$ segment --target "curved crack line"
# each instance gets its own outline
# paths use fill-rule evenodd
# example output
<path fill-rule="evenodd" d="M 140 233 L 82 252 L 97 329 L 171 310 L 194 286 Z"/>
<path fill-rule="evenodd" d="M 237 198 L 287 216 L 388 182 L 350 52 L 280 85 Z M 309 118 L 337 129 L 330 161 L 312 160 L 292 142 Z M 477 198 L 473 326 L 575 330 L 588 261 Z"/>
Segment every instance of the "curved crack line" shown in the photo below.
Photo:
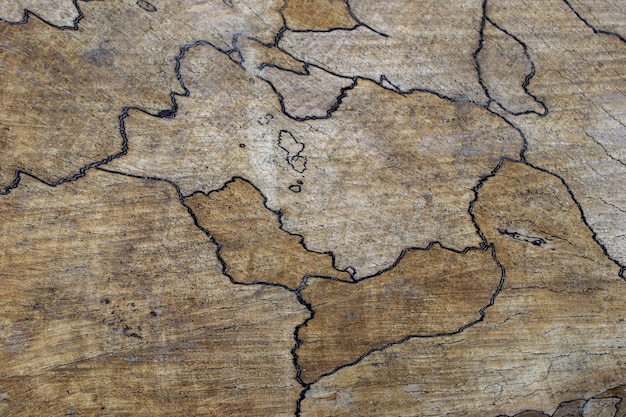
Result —
<path fill-rule="evenodd" d="M 602 29 L 598 29 L 594 26 L 577 11 L 571 3 L 567 0 L 562 0 L 567 6 L 575 15 L 582 22 L 594 32 L 592 33 L 606 35 L 615 37 L 626 44 L 626 38 L 615 32 L 607 31 Z"/>
<path fill-rule="evenodd" d="M 583 128 L 583 131 L 587 137 L 588 137 L 595 143 L 602 148 L 602 149 L 607 157 L 616 162 L 617 162 L 623 166 L 626 167 L 626 162 L 610 154 L 605 145 L 603 144 L 585 130 Z M 624 210 L 619 209 L 622 211 Z"/>
<path fill-rule="evenodd" d="M 491 96 L 485 82 L 482 77 L 482 73 L 480 63 L 478 57 L 484 45 L 484 32 L 487 21 L 486 6 L 487 8 L 487 0 L 484 0 L 482 4 L 482 13 L 480 25 L 478 45 L 477 49 L 472 54 L 477 73 L 477 77 L 480 84 L 484 92 L 488 99 L 487 103 L 485 105 L 486 109 L 493 102 L 495 101 Z"/>
<path fill-rule="evenodd" d="M 381 31 L 377 30 L 365 23 L 360 20 L 354 13 L 350 5 L 349 0 L 344 0 L 345 3 L 349 14 L 358 24 L 354 29 L 361 26 L 366 28 L 371 31 L 383 37 L 388 37 L 390 36 L 386 34 Z"/>
<path fill-rule="evenodd" d="M 488 0 L 484 0 L 482 6 L 482 17 L 479 34 L 479 47 L 473 52 L 473 57 L 477 71 L 478 76 L 478 80 L 489 100 L 484 107 L 489 107 L 490 102 L 494 102 L 501 107 L 503 111 L 514 116 L 519 116 L 529 114 L 535 114 L 539 116 L 544 117 L 548 115 L 549 111 L 545 103 L 527 89 L 536 72 L 536 66 L 530 55 L 528 47 L 523 41 L 490 19 L 487 14 L 487 10 Z M 515 112 L 508 109 L 501 103 L 497 100 L 493 99 L 486 84 L 483 79 L 479 57 L 484 45 L 484 31 L 487 22 L 522 46 L 524 54 L 529 63 L 531 68 L 530 72 L 526 76 L 521 86 L 526 95 L 530 96 L 536 104 L 542 107 L 543 111 L 539 112 L 532 110 L 527 110 L 519 112 Z"/>

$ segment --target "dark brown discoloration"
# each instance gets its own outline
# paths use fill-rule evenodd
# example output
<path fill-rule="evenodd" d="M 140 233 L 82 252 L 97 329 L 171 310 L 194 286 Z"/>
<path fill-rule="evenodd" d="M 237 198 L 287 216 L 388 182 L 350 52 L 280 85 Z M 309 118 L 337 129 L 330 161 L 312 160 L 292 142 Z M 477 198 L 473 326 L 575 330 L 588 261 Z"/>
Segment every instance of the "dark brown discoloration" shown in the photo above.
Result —
<path fill-rule="evenodd" d="M 304 382 L 310 382 L 325 374 L 354 361 L 371 350 L 402 340 L 409 336 L 427 336 L 454 332 L 481 318 L 479 311 L 487 305 L 499 286 L 502 272 L 494 260 L 490 251 L 475 250 L 460 254 L 435 246 L 426 251 L 408 251 L 393 268 L 375 277 L 356 283 L 345 283 L 318 278 L 309 278 L 301 293 L 303 298 L 316 314 L 298 333 L 301 344 L 296 352 L 302 372 L 301 377 Z"/>
<path fill-rule="evenodd" d="M 293 30 L 310 30 L 319 31 L 328 30 L 336 28 L 353 28 L 357 23 L 350 14 L 347 8 L 345 0 L 288 0 L 282 13 L 286 21 L 287 27 Z"/>
<path fill-rule="evenodd" d="M 487 241 L 494 245 L 496 256 L 507 272 L 503 287 L 486 313 L 485 320 L 456 335 L 413 339 L 371 355 L 354 366 L 344 368 L 314 384 L 302 404 L 303 416 L 335 415 L 336 410 L 353 415 L 365 414 L 412 415 L 406 411 L 419 409 L 423 416 L 514 415 L 525 410 L 539 410 L 551 414 L 567 396 L 580 399 L 590 391 L 600 392 L 607 386 L 615 386 L 623 381 L 625 357 L 621 339 L 614 336 L 625 332 L 623 301 L 626 296 L 626 284 L 617 276 L 620 268 L 606 256 L 581 218 L 581 211 L 559 178 L 521 163 L 505 162 L 494 177 L 488 178 L 478 190 L 478 197 L 473 209 L 476 221 Z M 499 233 L 500 228 L 526 235 L 542 237 L 547 243 L 540 246 Z"/>
<path fill-rule="evenodd" d="M 335 270 L 331 256 L 306 250 L 302 243 L 302 237 L 281 230 L 277 215 L 266 208 L 262 194 L 249 183 L 240 179 L 235 179 L 225 185 L 222 190 L 212 192 L 207 195 L 199 193 L 184 200 L 196 217 L 199 225 L 209 232 L 221 247 L 219 254 L 225 264 L 225 272 L 236 282 L 245 283 L 262 282 L 282 285 L 292 289 L 298 288 L 304 276 L 322 276 L 351 281 L 350 273 Z"/>

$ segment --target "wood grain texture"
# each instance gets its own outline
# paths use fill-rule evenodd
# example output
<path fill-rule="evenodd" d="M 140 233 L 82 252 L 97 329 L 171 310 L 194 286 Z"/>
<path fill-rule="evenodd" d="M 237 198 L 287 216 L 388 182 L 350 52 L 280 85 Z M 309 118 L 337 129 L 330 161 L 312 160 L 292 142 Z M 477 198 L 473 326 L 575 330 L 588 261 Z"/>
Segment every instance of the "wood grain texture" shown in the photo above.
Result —
<path fill-rule="evenodd" d="M 2 285 L 0 299 L 2 313 L 0 351 L 2 365 L 0 414 L 15 416 L 67 415 L 71 409 L 77 415 L 111 415 L 144 416 L 181 414 L 194 415 L 250 415 L 250 409 L 261 415 L 291 415 L 300 390 L 292 363 L 293 328 L 306 317 L 306 311 L 291 294 L 278 288 L 233 286 L 223 274 L 210 239 L 198 229 L 178 199 L 175 189 L 162 182 L 147 181 L 92 171 L 83 180 L 52 188 L 26 177 L 20 187 L 5 198 L 1 209 Z"/>
<path fill-rule="evenodd" d="M 487 100 L 477 78 L 473 54 L 478 46 L 478 37 L 474 35 L 481 24 L 481 0 L 447 1 L 421 1 L 415 4 L 410 0 L 383 2 L 372 0 L 350 1 L 353 13 L 369 26 L 359 26 L 354 30 L 311 33 L 305 32 L 288 32 L 281 38 L 280 46 L 295 56 L 341 74 L 362 77 L 377 81 L 385 79 L 394 87 L 405 92 L 414 89 L 433 91 L 450 98 L 462 98 L 484 104 Z M 450 77 L 449 68 L 454 68 L 454 77 Z"/>
<path fill-rule="evenodd" d="M 469 0 L 457 1 L 401 0 L 0 0 L 0 416 L 365 416 L 624 417 L 626 410 L 626 25 L 624 0 Z"/>
<path fill-rule="evenodd" d="M 158 12 L 148 12 L 130 0 L 120 2 L 108 1 L 80 2 L 85 15 L 78 30 L 60 30 L 37 19 L 31 19 L 23 25 L 2 25 L 0 39 L 2 97 L 1 134 L 0 187 L 14 186 L 15 170 L 25 171 L 49 183 L 55 183 L 77 175 L 87 166 L 105 162 L 124 153 L 126 149 L 120 117 L 131 107 L 153 114 L 172 112 L 171 92 L 183 92 L 175 73 L 175 59 L 182 45 L 206 38 L 222 48 L 229 49 L 233 36 L 244 27 L 254 36 L 270 42 L 281 25 L 278 2 L 251 2 L 242 10 L 231 8 L 222 1 L 194 5 L 195 1 L 156 2 Z M 196 19 L 208 15 L 227 21 L 228 25 L 200 25 Z M 257 7 L 275 11 L 262 14 L 256 12 Z"/>
<path fill-rule="evenodd" d="M 477 181 L 490 173 L 502 156 L 517 158 L 524 144 L 521 135 L 502 119 L 484 109 L 463 102 L 451 103 L 432 94 L 417 92 L 406 95 L 383 89 L 371 82 L 360 80 L 355 87 L 347 91 L 339 106 L 329 118 L 296 121 L 282 113 L 278 96 L 267 82 L 251 77 L 225 54 L 210 45 L 202 45 L 188 51 L 181 61 L 181 75 L 191 96 L 178 99 L 178 117 L 158 119 L 144 113 L 132 112 L 126 122 L 129 150 L 127 155 L 108 164 L 111 168 L 136 175 L 148 175 L 175 181 L 186 195 L 198 190 L 206 192 L 218 188 L 235 175 L 249 180 L 264 192 L 270 208 L 282 211 L 285 229 L 304 236 L 307 248 L 321 252 L 333 251 L 340 269 L 354 267 L 361 278 L 391 265 L 405 247 L 424 247 L 434 240 L 459 250 L 481 243 L 467 210 Z M 291 167 L 278 143 L 283 130 L 305 145 L 301 156 L 307 158 L 306 171 L 301 173 Z M 218 100 L 221 106 L 206 106 L 207 100 Z M 397 222 L 402 218 L 415 219 L 410 222 Z"/>
<path fill-rule="evenodd" d="M 518 5 L 501 1 L 489 1 L 487 12 L 493 21 L 500 24 L 525 43 L 537 69 L 537 73 L 529 85 L 529 90 L 542 99 L 549 110 L 545 117 L 531 114 L 509 117 L 525 134 L 528 146 L 525 156 L 528 161 L 562 176 L 583 206 L 586 218 L 601 242 L 612 257 L 626 263 L 626 235 L 613 225 L 625 223 L 626 193 L 622 192 L 626 181 L 626 150 L 624 135 L 626 114 L 626 43 L 615 36 L 596 33 L 575 15 L 564 1 L 542 1 L 541 5 L 529 2 L 522 15 L 515 11 Z M 553 30 L 555 20 L 559 22 L 558 31 Z"/>
<path fill-rule="evenodd" d="M 622 39 L 626 39 L 626 11 L 622 2 L 615 0 L 598 1 L 580 0 L 568 0 L 569 5 L 575 13 L 591 27 L 598 31 L 615 34 L 619 35 Z"/>

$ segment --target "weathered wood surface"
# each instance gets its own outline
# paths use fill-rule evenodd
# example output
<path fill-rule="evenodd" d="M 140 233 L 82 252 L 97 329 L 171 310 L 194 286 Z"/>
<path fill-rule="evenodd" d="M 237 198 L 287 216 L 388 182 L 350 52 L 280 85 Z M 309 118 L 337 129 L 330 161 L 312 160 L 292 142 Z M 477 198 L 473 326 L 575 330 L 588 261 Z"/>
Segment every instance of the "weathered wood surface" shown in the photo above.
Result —
<path fill-rule="evenodd" d="M 0 0 L 0 416 L 426 416 L 623 417 L 626 413 L 626 16 L 624 0 L 466 0 L 462 1 L 268 0 Z"/>

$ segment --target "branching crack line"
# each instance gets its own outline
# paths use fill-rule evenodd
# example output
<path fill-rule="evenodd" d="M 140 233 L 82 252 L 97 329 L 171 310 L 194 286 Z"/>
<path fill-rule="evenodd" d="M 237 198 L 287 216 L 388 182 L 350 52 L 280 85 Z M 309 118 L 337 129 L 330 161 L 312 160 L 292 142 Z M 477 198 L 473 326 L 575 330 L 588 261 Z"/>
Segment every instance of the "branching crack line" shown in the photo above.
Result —
<path fill-rule="evenodd" d="M 586 136 L 588 137 L 594 142 L 602 148 L 607 157 L 616 162 L 617 162 L 623 166 L 626 167 L 626 163 L 620 159 L 615 157 L 609 153 L 604 144 L 603 144 L 585 130 L 583 130 Z"/>

